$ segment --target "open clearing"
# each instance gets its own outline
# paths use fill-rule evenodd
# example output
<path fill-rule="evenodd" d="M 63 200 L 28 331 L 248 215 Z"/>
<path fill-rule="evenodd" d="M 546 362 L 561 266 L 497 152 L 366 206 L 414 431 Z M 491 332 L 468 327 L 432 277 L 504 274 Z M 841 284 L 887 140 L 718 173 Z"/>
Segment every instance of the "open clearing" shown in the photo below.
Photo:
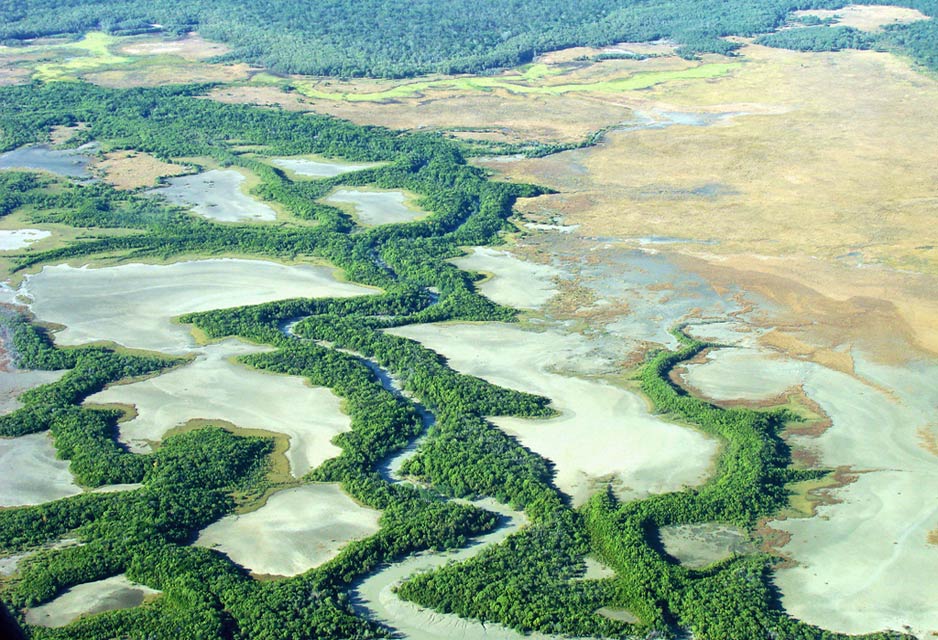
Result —
<path fill-rule="evenodd" d="M 496 384 L 549 397 L 561 416 L 545 420 L 527 420 L 515 418 L 496 418 L 493 422 L 531 449 L 555 464 L 555 485 L 579 504 L 609 484 L 620 497 L 629 499 L 697 484 L 705 479 L 717 448 L 716 442 L 692 430 L 665 422 L 649 414 L 645 401 L 635 394 L 606 382 L 558 374 L 556 370 L 592 360 L 590 343 L 580 336 L 548 332 L 536 333 L 500 323 L 415 325 L 393 329 L 390 333 L 416 340 L 443 355 L 455 370 L 482 378 Z"/>
<path fill-rule="evenodd" d="M 509 252 L 486 247 L 473 247 L 467 255 L 450 260 L 458 267 L 464 270 L 478 272 L 490 277 L 475 285 L 481 293 L 497 303 L 522 309 L 538 309 L 560 291 L 553 280 L 563 274 L 560 270 L 547 265 L 541 265 L 519 259 Z"/>
<path fill-rule="evenodd" d="M 67 461 L 58 459 L 49 433 L 37 433 L 13 438 L 0 438 L 0 468 L 4 469 L 0 477 L 0 507 L 7 507 L 39 504 L 81 493 L 81 489 L 75 484 Z"/>
<path fill-rule="evenodd" d="M 755 547 L 748 543 L 745 533 L 733 526 L 705 523 L 699 524 L 662 527 L 659 532 L 665 551 L 686 567 L 700 569 L 737 554 L 753 553 Z"/>
<path fill-rule="evenodd" d="M 246 514 L 228 516 L 202 530 L 195 545 L 216 549 L 255 574 L 285 576 L 297 575 L 322 564 L 335 556 L 346 543 L 377 533 L 380 512 L 358 505 L 335 484 L 311 484 L 278 492 L 270 497 L 264 507 Z"/>
<path fill-rule="evenodd" d="M 148 191 L 149 194 L 162 196 L 171 203 L 192 208 L 195 213 L 209 219 L 225 222 L 272 221 L 276 219 L 277 213 L 272 207 L 244 193 L 242 184 L 246 181 L 246 177 L 238 171 L 231 169 L 214 169 L 197 174 L 174 177 L 167 180 L 168 186 L 162 187 Z"/>
<path fill-rule="evenodd" d="M 129 64 L 114 68 L 85 72 L 80 75 L 83 80 L 106 87 L 116 88 L 149 87 L 183 83 L 222 83 L 243 81 L 250 77 L 251 69 L 248 64 L 214 64 L 193 62 L 181 65 L 176 61 L 161 63 L 144 59 L 140 64 Z"/>
<path fill-rule="evenodd" d="M 329 458 L 339 455 L 342 450 L 329 442 L 336 434 L 350 430 L 350 419 L 340 409 L 340 400 L 327 388 L 306 386 L 303 377 L 275 375 L 249 369 L 233 361 L 234 357 L 270 350 L 233 340 L 207 345 L 192 363 L 159 376 L 127 385 L 116 385 L 89 397 L 86 402 L 93 404 L 119 403 L 135 405 L 137 417 L 120 425 L 120 440 L 139 452 L 149 450 L 148 442 L 161 440 L 166 432 L 193 419 L 224 420 L 242 428 L 280 432 L 289 436 L 290 444 L 286 453 L 293 476 L 299 477 Z"/>
<path fill-rule="evenodd" d="M 93 165 L 94 170 L 102 175 L 104 181 L 120 189 L 132 190 L 137 188 L 154 186 L 160 178 L 168 176 L 175 176 L 188 172 L 187 168 L 183 166 L 164 162 L 145 152 L 133 151 L 118 151 L 105 153 L 101 159 L 97 159 Z"/>
<path fill-rule="evenodd" d="M 579 142 L 591 133 L 608 126 L 631 121 L 633 117 L 628 97 L 663 83 L 681 83 L 720 77 L 734 73 L 738 63 L 719 56 L 704 56 L 702 61 L 689 61 L 670 56 L 636 60 L 608 60 L 601 63 L 545 57 L 537 63 L 506 71 L 499 75 L 467 76 L 436 76 L 416 81 L 355 79 L 350 81 L 323 78 L 293 77 L 286 79 L 263 73 L 254 74 L 250 86 L 216 90 L 211 97 L 224 101 L 287 105 L 291 108 L 308 109 L 348 119 L 358 123 L 410 129 L 434 128 L 471 138 L 507 142 Z M 251 88 L 265 88 L 273 91 L 262 95 Z M 295 89 L 289 93 L 279 90 L 288 84 Z"/>
<path fill-rule="evenodd" d="M 65 329 L 55 334 L 56 343 L 71 345 L 100 341 L 112 341 L 128 347 L 178 353 L 189 351 L 196 345 L 188 327 L 172 323 L 171 318 L 185 313 L 253 304 L 294 297 L 344 297 L 376 293 L 375 289 L 337 281 L 330 267 L 305 265 L 289 266 L 267 261 L 235 259 L 210 259 L 180 262 L 166 265 L 130 264 L 99 268 L 77 268 L 67 265 L 46 266 L 41 272 L 27 277 L 20 290 L 34 301 L 29 307 L 40 320 L 65 325 Z"/>
<path fill-rule="evenodd" d="M 178 56 L 187 60 L 200 60 L 229 53 L 230 49 L 226 44 L 206 40 L 196 33 L 188 33 L 183 38 L 168 41 L 162 38 L 153 40 L 140 40 L 128 43 L 119 47 L 120 52 L 128 55 L 139 56 L 172 55 Z"/>
<path fill-rule="evenodd" d="M 44 61 L 45 56 L 39 55 L 31 66 L 33 70 L 33 78 L 44 81 L 57 81 L 72 78 L 79 73 L 105 67 L 125 64 L 130 62 L 130 58 L 114 54 L 110 49 L 117 41 L 116 37 L 100 32 L 90 32 L 78 41 L 62 40 L 14 47 L 0 46 L 0 62 L 11 60 L 20 61 L 36 54 L 63 53 L 53 61 Z"/>
<path fill-rule="evenodd" d="M 508 163 L 486 163 L 487 167 L 512 180 L 548 185 L 561 192 L 518 203 L 530 220 L 561 217 L 584 236 L 621 238 L 680 237 L 695 242 L 664 247 L 688 257 L 682 266 L 712 281 L 751 290 L 779 304 L 764 324 L 796 331 L 797 338 L 834 348 L 839 341 L 862 339 L 881 344 L 865 346 L 883 357 L 920 348 L 938 354 L 938 309 L 933 292 L 938 288 L 938 235 L 932 221 L 938 204 L 934 154 L 921 151 L 938 147 L 938 82 L 891 54 L 867 51 L 804 53 L 747 45 L 741 50 L 743 66 L 732 74 L 708 81 L 659 85 L 630 98 L 629 106 L 640 112 L 745 113 L 709 126 L 676 125 L 612 133 L 597 147 Z"/>
<path fill-rule="evenodd" d="M 69 589 L 53 600 L 43 605 L 28 609 L 25 617 L 28 624 L 50 627 L 64 626 L 82 616 L 108 611 L 133 607 L 143 604 L 146 599 L 162 592 L 133 582 L 122 574 L 106 579 L 78 585 Z"/>
<path fill-rule="evenodd" d="M 347 188 L 334 191 L 322 201 L 331 204 L 346 205 L 350 207 L 359 223 L 366 226 L 374 226 L 384 224 L 410 222 L 426 217 L 428 213 L 420 209 L 413 203 L 414 197 L 402 191 L 388 191 L 370 190 L 355 188 Z"/>
<path fill-rule="evenodd" d="M 680 68 L 650 69 L 637 71 L 625 76 L 613 79 L 577 81 L 563 74 L 563 70 L 534 66 L 536 73 L 531 73 L 531 68 L 524 71 L 512 70 L 500 76 L 460 76 L 412 82 L 368 89 L 359 84 L 354 88 L 331 82 L 324 84 L 317 80 L 291 79 L 291 84 L 298 91 L 309 98 L 353 102 L 378 102 L 393 99 L 421 97 L 427 97 L 427 92 L 437 88 L 447 90 L 452 89 L 472 92 L 481 91 L 485 92 L 498 89 L 517 94 L 544 94 L 557 95 L 586 92 L 613 93 L 638 90 L 673 81 L 712 78 L 725 75 L 737 68 L 738 63 L 710 62 L 701 64 L 687 64 Z M 254 82 L 269 83 L 277 79 L 263 74 L 254 76 Z M 553 80 L 544 83 L 545 78 Z"/>
<path fill-rule="evenodd" d="M 207 41 L 193 34 L 178 40 L 132 36 L 115 36 L 99 32 L 91 32 L 78 41 L 46 39 L 21 46 L 0 46 L 0 84 L 18 82 L 30 78 L 45 81 L 66 81 L 80 79 L 111 87 L 150 86 L 191 82 L 229 82 L 248 79 L 252 68 L 246 64 L 214 64 L 204 60 L 228 52 L 227 45 Z"/>
<path fill-rule="evenodd" d="M 906 24 L 922 20 L 928 20 L 928 16 L 915 9 L 888 5 L 849 5 L 840 9 L 828 10 L 806 10 L 793 12 L 792 16 L 796 18 L 803 18 L 809 16 L 817 17 L 822 20 L 834 19 L 837 26 L 851 27 L 861 30 L 873 32 L 880 31 L 887 25 L 898 24 Z"/>

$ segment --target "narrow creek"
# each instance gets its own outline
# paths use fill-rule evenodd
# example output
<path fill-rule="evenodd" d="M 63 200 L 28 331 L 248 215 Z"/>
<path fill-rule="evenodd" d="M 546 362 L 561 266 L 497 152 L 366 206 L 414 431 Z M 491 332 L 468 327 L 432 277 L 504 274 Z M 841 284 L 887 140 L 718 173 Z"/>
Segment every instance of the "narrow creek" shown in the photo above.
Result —
<path fill-rule="evenodd" d="M 491 499 L 486 499 L 468 503 L 499 514 L 502 518 L 499 526 L 489 533 L 475 538 L 464 548 L 443 552 L 422 552 L 397 563 L 384 566 L 361 581 L 351 591 L 353 605 L 357 612 L 397 630 L 401 637 L 413 640 L 464 640 L 489 638 L 502 640 L 547 637 L 538 634 L 526 636 L 502 626 L 459 617 L 454 614 L 443 614 L 400 599 L 395 592 L 395 588 L 414 573 L 432 570 L 451 562 L 468 560 L 490 546 L 501 542 L 529 523 L 524 514 L 513 510 Z"/>
<path fill-rule="evenodd" d="M 537 634 L 526 636 L 500 625 L 462 618 L 454 614 L 443 614 L 400 599 L 396 594 L 396 587 L 416 572 L 428 571 L 452 562 L 470 559 L 489 547 L 501 542 L 529 523 L 524 513 L 512 509 L 490 498 L 479 500 L 458 502 L 475 506 L 499 514 L 500 520 L 498 526 L 487 534 L 471 539 L 467 546 L 449 551 L 426 551 L 412 555 L 400 562 L 383 566 L 356 584 L 351 591 L 353 606 L 361 614 L 372 620 L 386 625 L 397 631 L 400 637 L 415 640 L 445 639 L 450 640 L 496 638 L 501 640 L 549 637 Z M 354 351 L 337 349 L 358 359 L 373 372 L 380 383 L 387 391 L 412 403 L 422 420 L 423 432 L 406 447 L 388 458 L 378 469 L 383 478 L 390 483 L 407 483 L 399 473 L 404 462 L 416 453 L 436 419 L 434 414 L 404 391 L 398 380 L 387 370 L 374 361 Z M 301 318 L 284 323 L 280 328 L 284 334 L 301 340 L 305 339 L 295 333 L 294 328 Z M 325 346 L 333 345 L 316 342 Z"/>

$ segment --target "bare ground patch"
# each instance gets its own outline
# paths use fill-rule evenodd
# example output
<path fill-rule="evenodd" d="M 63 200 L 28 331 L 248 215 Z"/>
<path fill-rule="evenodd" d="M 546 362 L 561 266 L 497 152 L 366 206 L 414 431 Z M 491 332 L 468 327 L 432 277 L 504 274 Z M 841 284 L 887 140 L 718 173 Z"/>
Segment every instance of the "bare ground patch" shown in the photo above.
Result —
<path fill-rule="evenodd" d="M 926 425 L 919 428 L 917 434 L 919 438 L 919 442 L 923 449 L 934 455 L 938 456 L 938 425 Z"/>
<path fill-rule="evenodd" d="M 7 86 L 11 85 L 24 84 L 28 82 L 31 74 L 29 69 L 6 66 L 0 66 L 0 86 Z"/>
<path fill-rule="evenodd" d="M 938 354 L 938 230 L 932 223 L 938 207 L 938 179 L 931 156 L 921 150 L 938 147 L 938 83 L 893 55 L 875 52 L 803 53 L 746 46 L 742 70 L 730 76 L 698 82 L 656 86 L 629 99 L 635 111 L 672 110 L 695 114 L 732 113 L 732 118 L 704 126 L 682 125 L 610 134 L 602 145 L 541 158 L 485 165 L 508 179 L 552 186 L 560 193 L 519 201 L 518 209 L 527 217 L 558 218 L 581 227 L 578 233 L 590 237 L 676 236 L 709 245 L 687 243 L 664 248 L 687 257 L 687 266 L 720 286 L 750 291 L 775 304 L 772 313 L 764 313 L 765 326 L 779 326 L 774 346 L 804 351 L 812 345 L 811 359 L 846 372 L 852 368 L 846 346 L 863 342 L 881 359 L 897 363 L 921 351 Z"/>
<path fill-rule="evenodd" d="M 201 63 L 192 63 L 188 64 L 158 64 L 139 67 L 114 69 L 83 74 L 83 79 L 98 85 L 111 88 L 146 87 L 185 83 L 216 83 L 235 82 L 248 78 L 252 72 L 251 67 L 244 63 L 228 65 Z"/>
<path fill-rule="evenodd" d="M 145 152 L 135 151 L 118 151 L 105 153 L 102 159 L 97 160 L 93 166 L 95 172 L 100 173 L 105 181 L 119 189 L 129 190 L 146 187 L 154 186 L 161 177 L 181 175 L 190 172 L 187 167 L 162 161 Z"/>
<path fill-rule="evenodd" d="M 292 111 L 309 111 L 313 109 L 310 100 L 299 94 L 285 91 L 278 87 L 272 86 L 236 86 L 218 87 L 208 93 L 208 97 L 219 102 L 230 104 L 248 104 L 265 107 L 277 107 Z"/>
<path fill-rule="evenodd" d="M 175 55 L 187 60 L 196 61 L 228 53 L 232 49 L 224 44 L 206 40 L 196 33 L 190 33 L 181 39 L 168 41 L 164 40 L 146 40 L 127 44 L 119 48 L 120 53 L 132 55 Z"/>
<path fill-rule="evenodd" d="M 87 123 L 81 122 L 73 126 L 57 125 L 51 128 L 50 137 L 50 141 L 55 145 L 59 145 L 67 143 L 71 140 L 78 134 L 89 129 Z"/>
<path fill-rule="evenodd" d="M 852 27 L 860 30 L 872 32 L 880 31 L 887 25 L 912 23 L 917 21 L 930 19 L 928 16 L 915 9 L 888 5 L 849 5 L 840 9 L 832 10 L 808 10 L 792 12 L 792 17 L 801 18 L 811 16 L 823 20 L 834 19 L 836 24 L 840 26 Z"/>

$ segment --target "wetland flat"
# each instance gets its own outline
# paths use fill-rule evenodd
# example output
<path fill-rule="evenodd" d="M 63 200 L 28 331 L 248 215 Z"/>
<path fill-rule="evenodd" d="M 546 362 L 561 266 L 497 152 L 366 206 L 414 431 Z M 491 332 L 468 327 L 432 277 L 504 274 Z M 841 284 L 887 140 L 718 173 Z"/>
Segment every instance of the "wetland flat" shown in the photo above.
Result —
<path fill-rule="evenodd" d="M 376 163 L 366 163 L 354 164 L 336 161 L 321 159 L 280 157 L 271 158 L 271 163 L 296 175 L 303 177 L 324 178 L 333 177 L 347 173 L 361 170 L 376 166 Z"/>
<path fill-rule="evenodd" d="M 487 247 L 475 247 L 466 255 L 450 261 L 461 269 L 487 274 L 489 278 L 476 285 L 481 293 L 497 303 L 524 309 L 536 309 L 541 307 L 559 291 L 554 279 L 561 275 L 561 271 L 548 265 L 540 265 L 519 259 L 510 253 Z"/>
<path fill-rule="evenodd" d="M 26 619 L 28 623 L 46 627 L 61 627 L 83 616 L 109 611 L 139 606 L 147 598 L 161 592 L 133 582 L 122 574 L 113 577 L 88 583 L 80 584 L 69 589 L 48 603 L 27 610 Z"/>
<path fill-rule="evenodd" d="M 0 438 L 0 468 L 4 469 L 0 477 L 0 507 L 6 507 L 39 504 L 81 493 L 81 488 L 76 485 L 70 472 L 68 461 L 58 459 L 51 437 L 48 433 L 37 433 L 12 438 Z"/>
<path fill-rule="evenodd" d="M 374 226 L 384 224 L 408 222 L 423 218 L 428 214 L 409 203 L 411 198 L 402 191 L 383 191 L 348 188 L 336 190 L 326 198 L 325 203 L 347 205 L 351 207 L 357 220 L 365 226 Z"/>
<path fill-rule="evenodd" d="M 25 248 L 31 244 L 38 241 L 51 236 L 51 232 L 45 230 L 35 229 L 16 229 L 14 230 L 0 230 L 0 251 L 11 251 Z"/>
<path fill-rule="evenodd" d="M 335 484 L 311 484 L 281 491 L 269 497 L 265 505 L 247 514 L 228 516 L 204 529 L 194 544 L 220 551 L 255 574 L 285 576 L 297 575 L 322 564 L 335 556 L 346 543 L 377 533 L 380 512 L 358 505 Z"/>
<path fill-rule="evenodd" d="M 92 176 L 87 168 L 91 158 L 87 155 L 87 149 L 55 149 L 46 145 L 38 145 L 20 148 L 0 154 L 0 169 L 36 170 L 52 173 L 63 177 L 80 178 L 88 178 Z"/>
<path fill-rule="evenodd" d="M 477 376 L 496 384 L 549 397 L 561 416 L 544 420 L 528 420 L 516 418 L 497 418 L 492 421 L 526 446 L 542 455 L 555 465 L 557 486 L 578 504 L 609 483 L 622 498 L 633 498 L 695 485 L 705 480 L 717 448 L 716 443 L 692 430 L 666 422 L 650 414 L 644 400 L 634 393 L 605 381 L 555 372 L 591 360 L 592 347 L 584 337 L 550 332 L 533 332 L 503 324 L 451 324 L 414 325 L 393 329 L 390 333 L 416 340 L 447 358 L 449 365 L 461 372 Z"/>
<path fill-rule="evenodd" d="M 30 389 L 57 381 L 66 371 L 17 370 L 7 371 L 0 370 L 0 415 L 12 412 L 22 406 L 18 400 L 18 396 Z"/>
<path fill-rule="evenodd" d="M 529 523 L 522 512 L 514 511 L 489 499 L 473 503 L 477 506 L 499 514 L 504 519 L 494 531 L 479 537 L 460 549 L 444 552 L 424 552 L 379 569 L 357 585 L 353 592 L 356 607 L 371 617 L 391 626 L 410 640 L 472 640 L 476 639 L 519 640 L 523 638 L 537 640 L 546 637 L 540 634 L 524 635 L 500 625 L 465 619 L 453 614 L 440 613 L 400 599 L 395 592 L 395 587 L 413 574 L 429 571 L 452 562 L 464 561 L 476 556 L 490 546 L 498 544 Z"/>
<path fill-rule="evenodd" d="M 168 186 L 150 190 L 149 194 L 161 196 L 173 204 L 189 207 L 197 214 L 210 219 L 225 222 L 262 221 L 274 221 L 277 216 L 276 211 L 268 205 L 244 193 L 243 185 L 246 180 L 244 175 L 234 169 L 214 169 L 197 174 L 174 177 L 167 180 Z"/>
<path fill-rule="evenodd" d="M 735 334 L 740 346 L 711 352 L 704 363 L 688 365 L 684 378 L 701 394 L 717 400 L 765 400 L 795 386 L 800 387 L 832 423 L 821 435 L 792 435 L 788 443 L 817 457 L 821 467 L 848 469 L 856 474 L 847 486 L 827 491 L 827 499 L 816 507 L 816 517 L 775 520 L 769 526 L 787 533 L 791 539 L 779 550 L 798 563 L 775 572 L 784 607 L 795 616 L 821 626 L 846 633 L 865 633 L 884 628 L 900 629 L 907 625 L 920 635 L 938 624 L 932 604 L 938 596 L 938 589 L 929 578 L 935 553 L 927 538 L 938 522 L 938 505 L 921 497 L 938 493 L 938 458 L 921 445 L 919 426 L 932 420 L 938 396 L 928 384 L 937 367 L 923 362 L 910 369 L 872 363 L 860 353 L 855 354 L 857 377 L 811 362 L 781 357 L 754 347 L 759 334 L 748 332 Z M 720 335 L 724 341 L 733 341 L 733 333 L 703 325 L 695 333 Z"/>
<path fill-rule="evenodd" d="M 294 477 L 300 477 L 326 460 L 339 454 L 341 450 L 330 442 L 334 436 L 351 428 L 349 418 L 340 409 L 340 399 L 327 389 L 308 386 L 302 377 L 275 375 L 249 369 L 233 360 L 238 356 L 270 350 L 233 339 L 203 347 L 192 363 L 159 376 L 132 384 L 113 386 L 88 398 L 86 402 L 94 404 L 118 403 L 135 405 L 137 417 L 121 424 L 119 440 L 138 452 L 150 450 L 148 442 L 161 440 L 166 431 L 194 419 L 222 420 L 243 428 L 285 433 L 291 439 L 286 454 Z"/>
<path fill-rule="evenodd" d="M 189 351 L 196 345 L 188 327 L 172 324 L 171 318 L 186 313 L 298 297 L 334 296 L 340 297 L 375 293 L 375 289 L 337 281 L 328 266 L 287 266 L 267 261 L 232 259 L 209 259 L 175 263 L 167 265 L 134 264 L 97 268 L 75 268 L 67 265 L 47 266 L 37 274 L 28 276 L 22 288 L 32 298 L 31 309 L 42 320 L 64 325 L 65 329 L 55 334 L 57 343 L 69 345 L 108 340 L 128 347 L 177 353 Z"/>

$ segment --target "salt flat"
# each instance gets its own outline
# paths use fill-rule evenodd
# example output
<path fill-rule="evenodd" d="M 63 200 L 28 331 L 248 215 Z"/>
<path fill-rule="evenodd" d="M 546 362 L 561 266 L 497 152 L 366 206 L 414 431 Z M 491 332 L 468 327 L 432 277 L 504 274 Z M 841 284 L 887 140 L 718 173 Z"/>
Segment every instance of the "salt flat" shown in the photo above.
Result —
<path fill-rule="evenodd" d="M 331 160 L 326 161 L 300 157 L 276 157 L 271 159 L 271 163 L 278 167 L 285 169 L 298 176 L 304 177 L 323 178 L 334 177 L 342 174 L 361 170 L 376 166 L 376 163 L 358 163 L 354 164 Z"/>
<path fill-rule="evenodd" d="M 58 459 L 49 433 L 36 433 L 14 438 L 0 438 L 0 467 L 3 471 L 0 475 L 0 507 L 7 507 L 39 504 L 81 493 L 81 488 L 76 485 L 70 472 L 68 461 Z"/>
<path fill-rule="evenodd" d="M 0 251 L 10 251 L 22 249 L 27 247 L 31 244 L 38 241 L 51 236 L 51 232 L 45 230 L 35 229 L 15 229 L 11 230 L 0 230 Z"/>
<path fill-rule="evenodd" d="M 106 579 L 78 585 L 68 590 L 50 602 L 27 610 L 25 618 L 29 624 L 50 627 L 58 627 L 63 626 L 85 615 L 139 606 L 147 597 L 161 592 L 130 581 L 123 574 Z"/>
<path fill-rule="evenodd" d="M 857 377 L 813 363 L 780 357 L 751 346 L 715 351 L 704 364 L 689 365 L 685 378 L 702 393 L 714 399 L 763 399 L 798 384 L 832 421 L 832 426 L 820 436 L 791 436 L 791 444 L 814 452 L 823 468 L 847 467 L 858 472 L 856 481 L 831 493 L 835 503 L 819 505 L 816 518 L 777 520 L 769 525 L 792 535 L 781 551 L 797 561 L 797 566 L 777 570 L 775 580 L 787 612 L 807 622 L 845 633 L 865 633 L 907 625 L 920 636 L 938 629 L 938 584 L 932 578 L 938 571 L 938 551 L 928 543 L 928 534 L 938 526 L 938 456 L 921 445 L 921 426 L 933 423 L 938 394 L 930 383 L 938 372 L 938 366 L 926 360 L 900 367 L 875 363 L 854 350 Z M 753 334 L 738 334 L 739 343 L 753 345 Z M 709 327 L 699 327 L 695 333 L 713 333 Z"/>
<path fill-rule="evenodd" d="M 18 396 L 30 389 L 57 381 L 65 374 L 66 370 L 54 371 L 28 370 L 14 370 L 10 371 L 0 371 L 0 415 L 11 412 L 22 406 Z"/>
<path fill-rule="evenodd" d="M 276 211 L 268 205 L 243 192 L 243 184 L 247 178 L 239 172 L 232 169 L 214 169 L 197 174 L 174 177 L 167 180 L 167 186 L 149 190 L 148 194 L 161 196 L 173 204 L 189 207 L 197 214 L 210 219 L 223 222 L 272 221 L 276 219 Z"/>
<path fill-rule="evenodd" d="M 182 353 L 196 346 L 188 327 L 172 324 L 171 318 L 185 313 L 260 303 L 287 298 L 327 296 L 342 297 L 375 293 L 375 289 L 337 281 L 329 267 L 304 265 L 288 266 L 268 261 L 235 259 L 211 259 L 181 262 L 166 265 L 130 264 L 100 268 L 77 268 L 67 265 L 46 266 L 37 274 L 28 276 L 20 291 L 33 299 L 30 308 L 40 320 L 65 325 L 65 329 L 55 334 L 57 344 L 71 345 L 109 340 L 128 347 Z"/>
<path fill-rule="evenodd" d="M 538 309 L 560 291 L 554 281 L 563 272 L 551 266 L 537 264 L 519 259 L 509 252 L 488 247 L 473 247 L 469 254 L 450 261 L 461 269 L 488 274 L 490 278 L 481 282 L 476 285 L 481 293 L 497 303 L 522 309 Z"/>
<path fill-rule="evenodd" d="M 468 560 L 487 548 L 501 542 L 527 524 L 527 519 L 523 513 L 512 510 L 488 498 L 472 504 L 500 514 L 506 520 L 497 529 L 475 539 L 468 545 L 459 549 L 442 552 L 425 552 L 413 555 L 402 561 L 382 567 L 362 581 L 353 591 L 357 607 L 370 617 L 389 625 L 409 640 L 468 640 L 483 639 L 512 640 L 524 638 L 540 639 L 545 637 L 539 634 L 524 635 L 497 624 L 486 624 L 479 621 L 462 618 L 457 615 L 437 612 L 399 598 L 393 589 L 413 574 L 434 570 L 448 563 Z"/>
<path fill-rule="evenodd" d="M 323 201 L 328 203 L 350 205 L 357 220 L 363 225 L 372 226 L 384 224 L 408 222 L 425 217 L 428 213 L 410 205 L 408 195 L 401 191 L 381 191 L 352 188 L 336 190 Z"/>
<path fill-rule="evenodd" d="M 549 397 L 560 416 L 546 420 L 529 420 L 517 418 L 495 418 L 493 422 L 531 449 L 553 462 L 556 470 L 555 484 L 578 504 L 609 483 L 622 498 L 632 498 L 698 484 L 705 479 L 717 448 L 716 442 L 695 431 L 666 422 L 650 414 L 645 400 L 632 392 L 604 381 L 555 373 L 554 369 L 578 361 L 590 361 L 590 342 L 582 336 L 549 331 L 537 333 L 502 323 L 470 324 L 447 324 L 415 325 L 393 329 L 390 333 L 416 340 L 446 357 L 453 368 L 500 385 Z"/>
<path fill-rule="evenodd" d="M 277 375 L 250 369 L 233 361 L 238 356 L 270 350 L 232 339 L 205 346 L 190 364 L 156 377 L 130 384 L 113 386 L 88 398 L 86 402 L 98 404 L 118 403 L 135 405 L 137 414 L 135 418 L 120 425 L 120 440 L 137 452 L 149 451 L 148 441 L 159 441 L 168 430 L 197 418 L 223 420 L 244 428 L 285 433 L 291 440 L 286 454 L 293 474 L 298 478 L 327 459 L 341 454 L 341 449 L 329 442 L 336 435 L 351 428 L 349 417 L 340 411 L 340 399 L 326 388 L 308 386 L 302 377 Z"/>
<path fill-rule="evenodd" d="M 228 516 L 202 530 L 195 545 L 216 549 L 254 573 L 284 576 L 298 575 L 335 557 L 348 542 L 366 537 L 377 532 L 380 512 L 358 505 L 335 484 L 311 484 L 278 492 L 271 496 L 262 508 L 246 514 Z"/>

